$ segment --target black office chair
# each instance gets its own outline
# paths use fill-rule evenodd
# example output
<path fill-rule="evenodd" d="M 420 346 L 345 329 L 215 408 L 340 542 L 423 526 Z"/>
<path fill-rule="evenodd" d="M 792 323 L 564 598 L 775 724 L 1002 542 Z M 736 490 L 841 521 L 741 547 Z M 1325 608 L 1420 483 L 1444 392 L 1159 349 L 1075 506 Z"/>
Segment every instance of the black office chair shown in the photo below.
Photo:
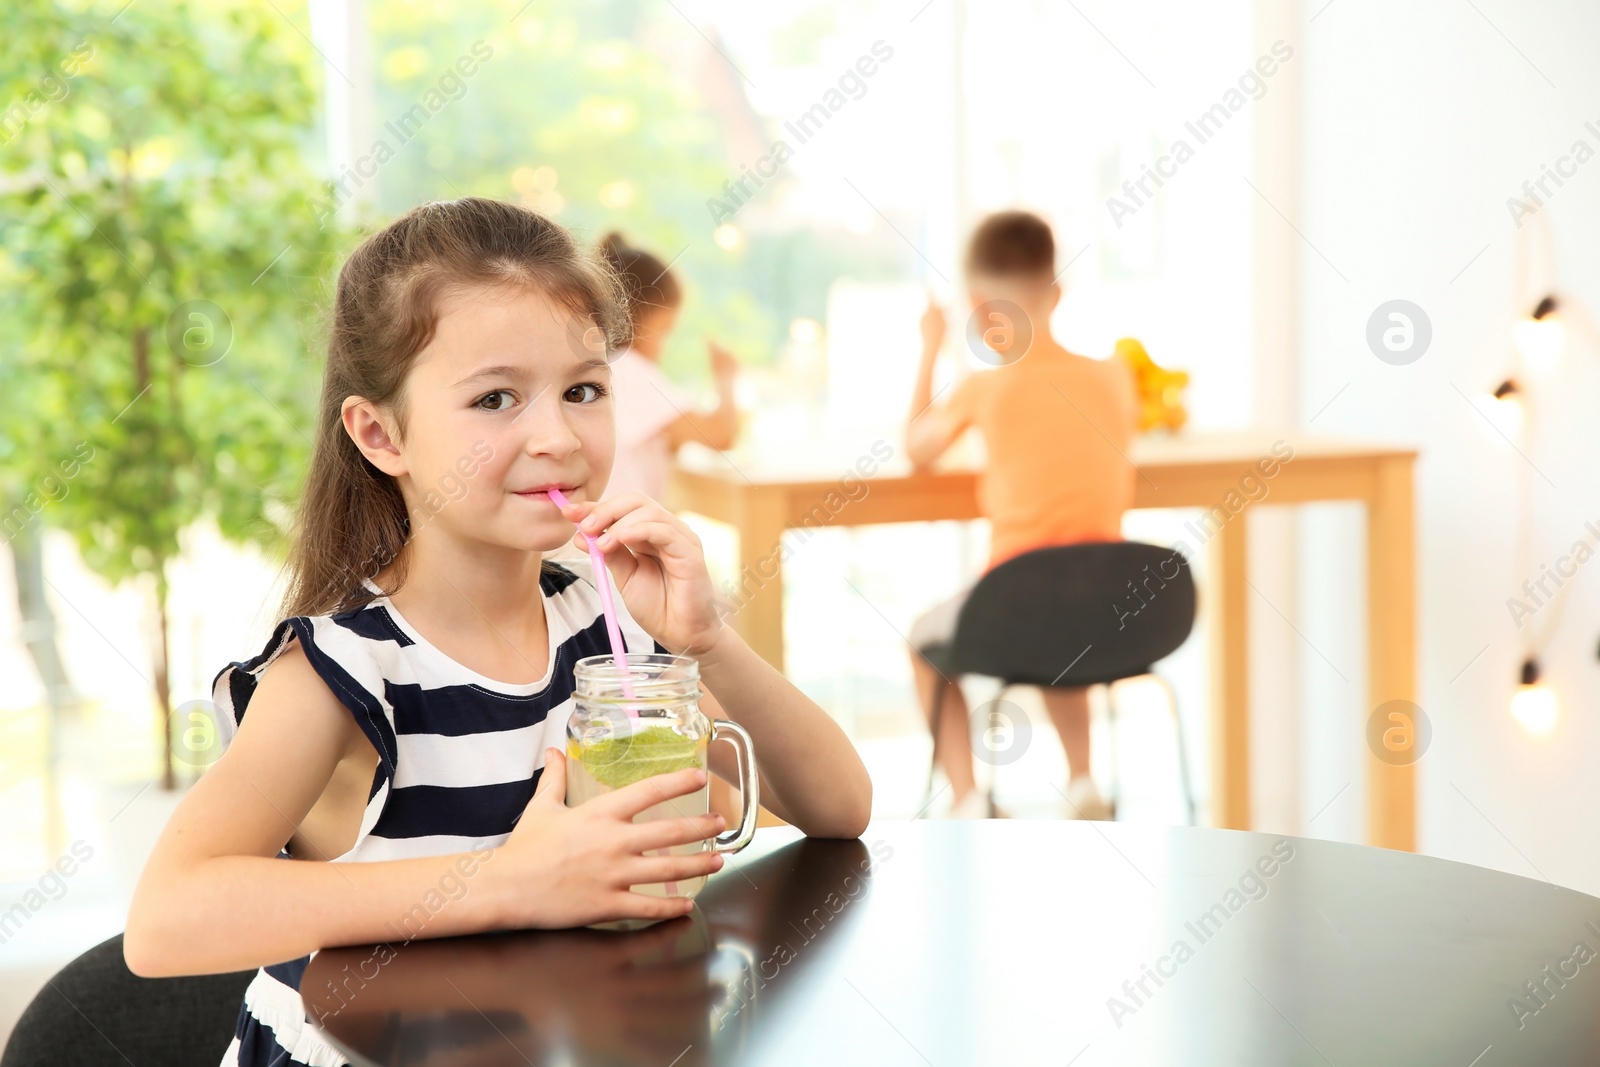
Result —
<path fill-rule="evenodd" d="M 256 974 L 254 970 L 207 976 L 149 979 L 136 976 L 125 965 L 121 933 L 78 956 L 50 980 L 22 1013 L 0 1059 L 0 1067 L 166 1067 L 216 1067 L 231 1042 L 246 988 Z"/>
<path fill-rule="evenodd" d="M 976 674 L 1000 679 L 996 701 L 1013 685 L 1076 687 L 1103 685 L 1147 674 L 1157 679 L 1168 693 L 1176 735 L 1179 770 L 1189 822 L 1195 822 L 1195 808 L 1175 690 L 1152 666 L 1182 645 L 1193 629 L 1197 597 L 1188 560 L 1177 550 L 1144 543 L 1123 541 L 1082 543 L 1035 550 L 1007 560 L 981 578 L 962 607 L 951 641 L 924 649 L 922 655 L 947 678 Z M 938 686 L 930 719 L 935 748 L 925 800 L 931 797 L 944 686 Z M 1113 726 L 1117 711 L 1114 688 L 1108 697 Z M 991 818 L 995 813 L 993 789 L 985 789 Z M 1117 791 L 1113 745 L 1113 813 Z"/>

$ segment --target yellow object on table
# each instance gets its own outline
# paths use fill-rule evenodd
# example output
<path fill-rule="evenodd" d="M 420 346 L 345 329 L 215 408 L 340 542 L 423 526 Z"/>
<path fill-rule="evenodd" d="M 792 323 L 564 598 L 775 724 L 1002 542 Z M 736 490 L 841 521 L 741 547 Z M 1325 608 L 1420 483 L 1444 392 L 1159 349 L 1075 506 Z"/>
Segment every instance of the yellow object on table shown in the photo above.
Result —
<path fill-rule="evenodd" d="M 1114 356 L 1128 365 L 1134 374 L 1140 407 L 1139 430 L 1144 432 L 1161 425 L 1174 432 L 1187 422 L 1187 413 L 1182 401 L 1182 392 L 1190 381 L 1187 372 L 1162 368 L 1151 359 L 1141 342 L 1133 338 L 1122 338 L 1115 343 Z"/>

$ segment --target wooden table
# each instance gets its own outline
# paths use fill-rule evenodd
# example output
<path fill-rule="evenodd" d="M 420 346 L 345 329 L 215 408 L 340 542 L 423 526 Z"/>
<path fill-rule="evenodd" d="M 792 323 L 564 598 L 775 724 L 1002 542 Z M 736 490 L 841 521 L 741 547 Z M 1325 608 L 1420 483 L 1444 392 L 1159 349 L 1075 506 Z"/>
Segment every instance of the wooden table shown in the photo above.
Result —
<path fill-rule="evenodd" d="M 1217 826 L 1248 830 L 1251 810 L 1249 738 L 1247 528 L 1252 473 L 1267 492 L 1256 502 L 1276 505 L 1339 500 L 1363 501 L 1367 516 L 1368 713 L 1390 700 L 1415 701 L 1415 598 L 1413 474 L 1416 450 L 1284 431 L 1141 438 L 1129 459 L 1138 467 L 1134 508 L 1204 508 L 1229 518 L 1194 524 L 1204 532 L 1213 589 L 1201 593 L 1212 631 L 1212 821 Z M 797 528 L 980 518 L 975 470 L 942 470 L 915 474 L 891 461 L 865 480 L 865 492 L 840 480 L 851 461 L 812 464 L 809 472 L 778 469 L 735 454 L 675 469 L 669 498 L 675 506 L 733 526 L 738 532 L 741 593 L 732 623 L 750 645 L 781 670 L 784 658 L 782 577 L 779 547 L 784 531 Z M 1369 840 L 1378 846 L 1415 850 L 1414 767 L 1386 762 L 1369 757 Z M 1293 451 L 1268 479 L 1255 466 L 1281 440 Z M 1184 537 L 1197 550 L 1198 535 Z"/>
<path fill-rule="evenodd" d="M 793 828 L 766 829 L 704 888 L 691 915 L 636 932 L 534 931 L 323 950 L 309 964 L 300 987 L 308 1015 L 357 1067 L 523 1065 L 682 1067 L 865 1064 L 911 1067 L 985 1065 L 1312 1067 L 1567 1065 L 1595 1062 L 1600 1041 L 1600 900 L 1550 884 L 1449 861 L 1356 845 L 1208 829 L 1050 821 L 875 822 L 860 841 L 801 839 Z"/>

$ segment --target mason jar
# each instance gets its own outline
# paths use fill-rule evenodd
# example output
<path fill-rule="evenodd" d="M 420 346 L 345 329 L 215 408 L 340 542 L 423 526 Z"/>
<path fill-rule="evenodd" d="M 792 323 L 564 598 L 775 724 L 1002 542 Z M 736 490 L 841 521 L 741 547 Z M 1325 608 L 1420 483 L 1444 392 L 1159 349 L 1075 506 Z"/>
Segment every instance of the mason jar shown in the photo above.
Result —
<path fill-rule="evenodd" d="M 739 724 L 723 719 L 711 720 L 699 709 L 699 665 L 690 657 L 648 653 L 627 653 L 621 668 L 612 654 L 587 657 L 576 663 L 574 707 L 567 725 L 567 806 L 571 807 L 653 776 L 693 767 L 708 771 L 708 783 L 691 793 L 666 799 L 640 812 L 632 821 L 700 816 L 709 813 L 708 744 L 720 740 L 734 744 L 742 799 L 740 823 L 717 837 L 650 851 L 644 855 L 687 855 L 705 851 L 736 852 L 749 844 L 755 832 L 759 802 L 758 777 L 751 738 Z M 689 880 L 631 886 L 633 891 L 648 895 L 694 898 L 706 882 L 704 875 Z M 596 927 L 634 930 L 655 920 L 621 920 Z"/>

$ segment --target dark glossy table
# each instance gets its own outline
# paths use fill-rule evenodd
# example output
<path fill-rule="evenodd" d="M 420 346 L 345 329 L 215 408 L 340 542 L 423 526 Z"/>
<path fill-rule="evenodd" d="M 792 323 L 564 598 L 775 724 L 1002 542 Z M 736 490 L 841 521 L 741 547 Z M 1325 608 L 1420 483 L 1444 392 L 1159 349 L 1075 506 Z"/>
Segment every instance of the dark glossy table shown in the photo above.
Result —
<path fill-rule="evenodd" d="M 301 989 L 309 1014 L 356 1064 L 692 1067 L 697 1064 L 1113 1065 L 1442 1065 L 1472 1067 L 1600 1062 L 1600 899 L 1520 877 L 1402 852 L 1236 831 L 1037 821 L 875 822 L 861 841 L 806 840 L 789 828 L 768 828 L 707 885 L 693 915 L 630 934 L 593 931 L 524 932 L 323 951 L 311 962 Z"/>

